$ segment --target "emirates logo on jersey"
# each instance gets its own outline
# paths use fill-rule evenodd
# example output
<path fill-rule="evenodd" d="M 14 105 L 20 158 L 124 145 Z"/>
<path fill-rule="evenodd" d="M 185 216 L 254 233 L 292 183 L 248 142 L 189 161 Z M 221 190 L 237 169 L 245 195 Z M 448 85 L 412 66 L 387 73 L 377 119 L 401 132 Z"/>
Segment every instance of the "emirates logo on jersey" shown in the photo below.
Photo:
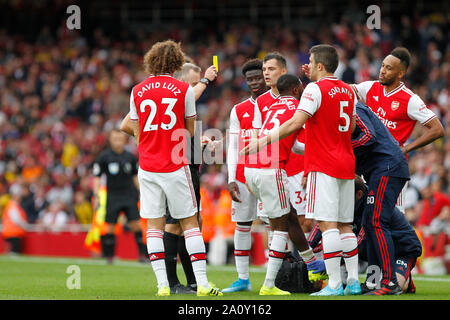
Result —
<path fill-rule="evenodd" d="M 391 109 L 394 111 L 398 109 L 399 108 L 399 104 L 401 104 L 397 101 L 393 101 L 391 104 Z"/>

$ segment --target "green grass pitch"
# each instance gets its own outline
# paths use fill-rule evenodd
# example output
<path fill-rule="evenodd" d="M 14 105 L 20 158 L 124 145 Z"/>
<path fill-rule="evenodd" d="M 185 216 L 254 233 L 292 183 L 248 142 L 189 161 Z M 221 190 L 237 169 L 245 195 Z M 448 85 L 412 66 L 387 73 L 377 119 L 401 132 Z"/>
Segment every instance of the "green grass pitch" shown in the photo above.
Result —
<path fill-rule="evenodd" d="M 307 294 L 293 294 L 289 296 L 277 297 L 260 297 L 258 292 L 263 282 L 265 274 L 265 269 L 261 267 L 251 267 L 251 279 L 253 290 L 249 292 L 227 293 L 223 297 L 205 298 L 199 298 L 194 295 L 173 295 L 169 297 L 156 297 L 156 280 L 150 264 L 144 264 L 132 261 L 118 260 L 112 265 L 107 265 L 103 259 L 87 259 L 23 256 L 8 256 L 2 255 L 0 259 L 0 300 L 168 300 L 199 300 L 203 299 L 226 300 L 329 300 L 375 300 L 379 299 L 396 300 L 450 300 L 450 276 L 434 276 L 414 275 L 413 278 L 417 288 L 417 294 L 405 294 L 398 296 L 372 297 L 363 296 L 339 297 L 311 297 Z M 207 265 L 208 279 L 220 288 L 228 287 L 236 278 L 234 265 L 220 266 Z M 181 281 L 185 281 L 182 269 L 179 263 L 179 277 Z"/>

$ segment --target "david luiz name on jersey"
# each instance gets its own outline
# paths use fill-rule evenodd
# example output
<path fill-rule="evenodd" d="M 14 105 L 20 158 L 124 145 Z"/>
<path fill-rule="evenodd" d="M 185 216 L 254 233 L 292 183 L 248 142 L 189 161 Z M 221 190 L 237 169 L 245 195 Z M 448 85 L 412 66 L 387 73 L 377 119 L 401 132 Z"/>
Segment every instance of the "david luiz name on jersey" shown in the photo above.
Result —
<path fill-rule="evenodd" d="M 177 94 L 181 93 L 181 90 L 172 83 L 162 82 L 151 82 L 153 83 L 149 83 L 142 86 L 141 90 L 138 91 L 137 94 L 141 99 L 143 95 L 146 91 L 148 91 L 152 89 L 164 88 L 170 91 L 176 96 L 177 96 Z"/>

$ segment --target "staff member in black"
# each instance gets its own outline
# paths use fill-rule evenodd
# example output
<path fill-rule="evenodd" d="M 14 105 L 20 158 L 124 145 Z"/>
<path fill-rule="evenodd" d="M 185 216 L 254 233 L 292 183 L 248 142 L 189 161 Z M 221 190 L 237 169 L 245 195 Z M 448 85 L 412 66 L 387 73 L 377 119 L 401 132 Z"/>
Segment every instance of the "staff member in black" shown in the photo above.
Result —
<path fill-rule="evenodd" d="M 102 174 L 106 174 L 106 187 L 107 191 L 106 202 L 106 234 L 101 236 L 101 246 L 103 255 L 107 260 L 111 264 L 114 256 L 116 240 L 114 232 L 115 226 L 120 213 L 124 212 L 127 218 L 129 227 L 133 231 L 138 248 L 140 261 L 146 261 L 147 252 L 145 244 L 143 243 L 138 206 L 138 193 L 139 185 L 137 177 L 138 169 L 138 159 L 131 153 L 124 149 L 127 137 L 118 129 L 114 129 L 110 132 L 109 139 L 110 147 L 99 155 L 93 166 L 93 173 L 95 177 L 94 184 L 94 206 L 97 207 L 99 202 L 98 197 L 101 185 L 101 178 Z"/>

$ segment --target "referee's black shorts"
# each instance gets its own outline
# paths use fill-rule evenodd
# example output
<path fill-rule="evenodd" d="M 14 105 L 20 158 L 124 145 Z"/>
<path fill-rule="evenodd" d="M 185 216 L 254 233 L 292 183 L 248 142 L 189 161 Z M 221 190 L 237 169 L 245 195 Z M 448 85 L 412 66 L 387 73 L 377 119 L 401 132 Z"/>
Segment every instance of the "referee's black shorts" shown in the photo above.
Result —
<path fill-rule="evenodd" d="M 137 205 L 138 199 L 134 196 L 111 193 L 107 193 L 106 206 L 106 213 L 105 222 L 111 224 L 117 223 L 118 217 L 120 212 L 124 212 L 126 216 L 128 221 L 140 220 L 139 210 Z"/>
<path fill-rule="evenodd" d="M 200 211 L 200 166 L 198 165 L 189 165 L 194 190 L 197 203 L 197 210 L 198 216 L 197 214 L 197 219 L 199 219 Z M 169 224 L 176 224 L 178 223 L 178 219 L 173 218 L 170 214 L 168 207 L 166 207 L 166 223 Z"/>

